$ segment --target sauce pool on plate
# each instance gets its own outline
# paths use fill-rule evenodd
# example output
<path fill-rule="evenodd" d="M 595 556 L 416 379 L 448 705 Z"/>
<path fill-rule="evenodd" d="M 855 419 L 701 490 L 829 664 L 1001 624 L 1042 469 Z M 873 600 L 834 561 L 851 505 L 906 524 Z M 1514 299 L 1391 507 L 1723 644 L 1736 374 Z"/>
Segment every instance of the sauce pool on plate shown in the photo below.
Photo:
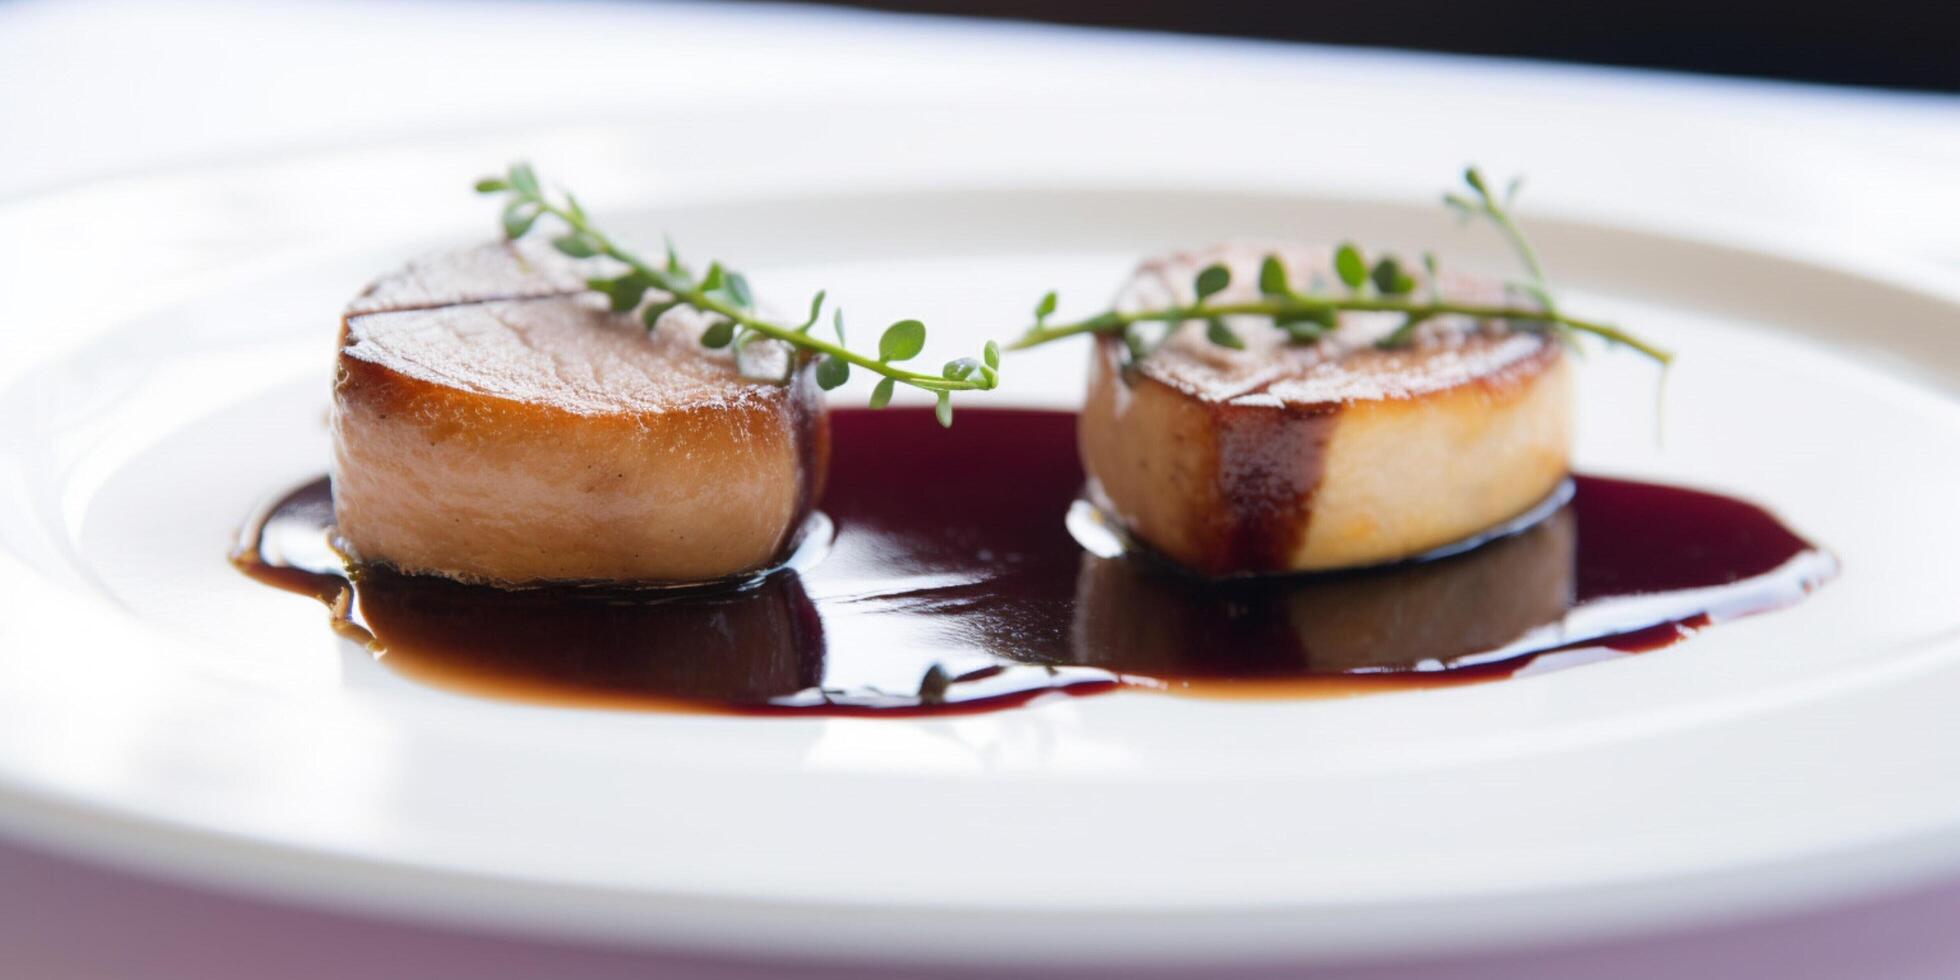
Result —
<path fill-rule="evenodd" d="M 517 700 L 581 706 L 783 714 L 875 715 L 967 712 L 1007 708 L 1053 693 L 1090 694 L 1126 687 L 1213 696 L 1329 696 L 1486 681 L 1666 646 L 1711 623 L 1792 604 L 1835 574 L 1837 562 L 1752 503 L 1689 489 L 1581 475 L 1528 527 L 1451 556 L 1344 573 L 1208 582 L 1186 576 L 1149 557 L 1098 548 L 1084 504 L 1073 412 L 965 408 L 956 427 L 942 431 L 928 408 L 833 411 L 831 470 L 820 510 L 787 566 L 748 584 L 658 589 L 588 586 L 503 590 L 369 567 L 349 570 L 330 546 L 333 506 L 324 477 L 271 504 L 246 531 L 237 563 L 258 580 L 326 601 L 342 631 L 369 644 L 399 673 L 443 688 Z"/>

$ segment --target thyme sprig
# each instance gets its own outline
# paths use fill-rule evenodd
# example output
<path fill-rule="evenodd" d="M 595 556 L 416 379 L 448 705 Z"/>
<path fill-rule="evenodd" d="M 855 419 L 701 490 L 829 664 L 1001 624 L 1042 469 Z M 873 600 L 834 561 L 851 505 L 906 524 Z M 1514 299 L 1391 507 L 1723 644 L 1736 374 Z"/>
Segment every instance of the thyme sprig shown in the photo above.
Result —
<path fill-rule="evenodd" d="M 842 309 L 834 309 L 830 317 L 835 343 L 813 332 L 823 317 L 826 295 L 820 290 L 810 301 L 807 319 L 796 326 L 772 321 L 757 312 L 749 283 L 741 273 L 713 261 L 699 276 L 680 259 L 670 240 L 662 263 L 648 262 L 600 232 L 572 193 L 549 194 L 529 164 L 516 162 L 502 176 L 481 179 L 474 186 L 479 194 L 506 196 L 501 224 L 506 238 L 516 240 L 530 233 L 542 217 L 553 217 L 564 229 L 550 240 L 556 251 L 576 259 L 604 256 L 624 265 L 628 271 L 615 277 L 588 279 L 586 285 L 607 297 L 613 311 L 624 314 L 637 310 L 649 331 L 663 314 L 678 307 L 692 308 L 709 319 L 699 341 L 708 348 L 742 347 L 761 338 L 779 341 L 791 347 L 790 375 L 806 360 L 815 359 L 815 380 L 827 391 L 847 383 L 853 365 L 881 376 L 870 396 L 871 408 L 884 408 L 900 383 L 932 393 L 941 425 L 951 426 L 953 392 L 990 390 L 998 386 L 999 347 L 989 340 L 979 358 L 963 357 L 946 363 L 938 374 L 898 367 L 923 353 L 927 335 L 926 325 L 915 319 L 900 320 L 887 327 L 879 339 L 875 356 L 848 349 Z"/>
<path fill-rule="evenodd" d="M 1215 263 L 1197 272 L 1193 282 L 1193 303 L 1135 310 L 1109 310 L 1079 321 L 1049 324 L 1058 302 L 1056 292 L 1049 292 L 1035 305 L 1035 323 L 1008 348 L 1023 349 L 1078 334 L 1120 334 L 1135 359 L 1147 356 L 1154 344 L 1136 327 L 1153 323 L 1174 326 L 1193 321 L 1206 323 L 1206 338 L 1222 347 L 1244 349 L 1244 340 L 1225 320 L 1229 317 L 1264 317 L 1296 343 L 1313 343 L 1336 331 L 1342 311 L 1401 313 L 1402 323 L 1376 343 L 1387 349 L 1408 344 L 1420 324 L 1440 316 L 1462 316 L 1505 323 L 1514 329 L 1549 330 L 1569 342 L 1582 333 L 1630 348 L 1666 366 L 1672 359 L 1671 352 L 1606 323 L 1570 315 L 1559 308 L 1540 261 L 1510 211 L 1520 182 L 1513 180 L 1500 199 L 1478 168 L 1470 167 L 1462 175 L 1469 193 L 1454 192 L 1444 195 L 1444 203 L 1466 219 L 1487 219 L 1505 236 L 1525 268 L 1527 280 L 1507 284 L 1507 290 L 1527 302 L 1485 303 L 1456 301 L 1444 297 L 1437 286 L 1437 262 L 1432 254 L 1422 256 L 1430 285 L 1419 294 L 1416 280 L 1399 257 L 1386 252 L 1371 264 L 1360 246 L 1344 242 L 1334 253 L 1334 271 L 1344 291 L 1324 290 L 1317 281 L 1300 290 L 1288 281 L 1288 272 L 1278 255 L 1265 255 L 1258 273 L 1259 300 L 1210 302 L 1232 283 L 1231 269 Z"/>

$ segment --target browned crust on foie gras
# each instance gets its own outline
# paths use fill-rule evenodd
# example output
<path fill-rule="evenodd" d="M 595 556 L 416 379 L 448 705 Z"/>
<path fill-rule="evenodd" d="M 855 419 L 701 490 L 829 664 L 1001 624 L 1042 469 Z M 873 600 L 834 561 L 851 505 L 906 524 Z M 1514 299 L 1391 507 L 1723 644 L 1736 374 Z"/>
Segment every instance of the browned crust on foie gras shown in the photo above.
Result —
<path fill-rule="evenodd" d="M 669 312 L 650 335 L 633 317 L 612 314 L 591 294 L 563 291 L 583 283 L 575 264 L 533 249 L 499 245 L 427 260 L 371 288 L 344 318 L 332 409 L 334 503 L 338 538 L 351 557 L 414 572 L 503 585 L 567 581 L 675 582 L 712 580 L 761 569 L 781 558 L 819 494 L 828 459 L 828 429 L 822 398 L 807 365 L 782 385 L 785 352 L 752 347 L 741 365 L 730 351 L 708 351 L 697 342 L 705 323 L 685 311 Z"/>
<path fill-rule="evenodd" d="M 1210 576 L 1333 569 L 1396 561 L 1444 547 L 1517 517 L 1554 491 L 1567 472 L 1571 434 L 1571 369 L 1558 341 L 1544 333 L 1493 329 L 1452 317 L 1426 324 L 1407 348 L 1379 350 L 1372 341 L 1395 326 L 1396 318 L 1347 314 L 1334 336 L 1312 345 L 1287 344 L 1283 334 L 1258 321 L 1239 325 L 1248 349 L 1236 352 L 1207 342 L 1201 325 L 1183 324 L 1148 359 L 1130 366 L 1116 337 L 1098 338 L 1079 432 L 1094 498 L 1140 540 L 1193 571 Z M 1223 246 L 1145 264 L 1118 304 L 1189 302 L 1188 279 L 1212 261 L 1234 267 L 1234 292 L 1248 289 L 1263 255 L 1276 251 L 1291 267 L 1296 283 L 1325 270 L 1325 253 L 1291 246 Z M 1478 283 L 1451 283 L 1451 293 L 1489 291 Z"/>

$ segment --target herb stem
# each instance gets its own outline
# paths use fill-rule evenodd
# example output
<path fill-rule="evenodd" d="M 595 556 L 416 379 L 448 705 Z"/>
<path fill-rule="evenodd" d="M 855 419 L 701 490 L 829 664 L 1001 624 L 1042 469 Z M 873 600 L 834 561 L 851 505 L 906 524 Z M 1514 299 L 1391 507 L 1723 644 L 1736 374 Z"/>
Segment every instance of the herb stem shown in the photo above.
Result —
<path fill-rule="evenodd" d="M 1361 249 L 1351 242 L 1341 244 L 1333 255 L 1333 269 L 1345 291 L 1323 290 L 1316 275 L 1308 293 L 1290 286 L 1287 269 L 1277 253 L 1265 256 L 1257 274 L 1259 300 L 1208 303 L 1232 283 L 1232 268 L 1217 262 L 1197 272 L 1191 283 L 1192 302 L 1145 310 L 1109 310 L 1084 320 L 1052 325 L 1046 321 L 1058 302 L 1052 291 L 1035 306 L 1035 323 L 1008 347 L 1016 351 L 1077 334 L 1121 334 L 1135 359 L 1147 356 L 1154 345 L 1130 329 L 1140 323 L 1180 324 L 1197 320 L 1208 324 L 1206 335 L 1215 344 L 1239 350 L 1246 346 L 1225 317 L 1263 318 L 1301 344 L 1319 342 L 1338 329 L 1341 312 L 1375 312 L 1400 314 L 1401 325 L 1375 343 L 1389 349 L 1409 343 L 1420 325 L 1438 316 L 1459 316 L 1504 323 L 1517 330 L 1550 330 L 1569 344 L 1579 332 L 1637 351 L 1666 367 L 1673 359 L 1672 352 L 1611 325 L 1567 315 L 1556 302 L 1539 257 L 1508 208 L 1520 184 L 1514 180 L 1500 200 L 1477 167 L 1465 169 L 1462 180 L 1471 193 L 1447 192 L 1442 201 L 1466 218 L 1487 218 L 1503 235 L 1525 269 L 1529 281 L 1506 286 L 1526 294 L 1531 302 L 1494 304 L 1447 300 L 1439 290 L 1435 257 L 1425 253 L 1422 262 L 1429 275 L 1428 288 L 1418 298 L 1419 283 L 1393 254 L 1382 254 L 1371 268 Z"/>
<path fill-rule="evenodd" d="M 684 305 L 725 318 L 736 325 L 790 345 L 842 360 L 909 385 L 932 391 L 989 390 L 995 385 L 982 376 L 959 380 L 893 366 L 801 330 L 768 321 L 713 294 L 681 276 L 655 266 L 618 245 L 591 224 L 587 216 L 541 198 L 536 201 L 541 212 L 558 218 L 575 232 L 587 237 L 600 253 L 623 264 Z"/>
<path fill-rule="evenodd" d="M 836 343 L 811 333 L 823 310 L 825 294 L 820 291 L 811 302 L 808 320 L 795 327 L 758 315 L 745 277 L 714 262 L 699 279 L 681 261 L 669 243 L 665 263 L 650 263 L 617 243 L 595 226 L 572 193 L 551 195 L 528 164 L 516 163 L 502 176 L 477 181 L 478 193 L 507 195 L 502 222 L 506 239 L 522 238 L 545 216 L 562 223 L 566 233 L 551 240 L 552 247 L 570 258 L 583 259 L 602 256 L 625 266 L 627 271 L 615 277 L 587 279 L 588 287 L 607 296 L 616 314 L 640 309 L 650 291 L 665 295 L 646 305 L 640 317 L 649 331 L 669 309 L 688 307 L 709 319 L 699 339 L 704 348 L 739 347 L 760 336 L 785 344 L 791 351 L 785 383 L 805 364 L 815 363 L 814 380 L 826 392 L 847 383 L 852 365 L 882 377 L 872 390 L 870 406 L 880 409 L 890 402 L 896 385 L 903 384 L 934 395 L 936 417 L 949 427 L 953 418 L 952 392 L 992 390 L 999 384 L 999 347 L 987 342 L 980 358 L 960 358 L 946 363 L 938 374 L 896 366 L 923 353 L 927 327 L 918 320 L 902 320 L 888 326 L 878 340 L 875 357 L 850 350 L 845 344 L 842 312 L 833 312 Z"/>
<path fill-rule="evenodd" d="M 1541 288 L 1546 286 L 1547 278 L 1542 264 L 1535 250 L 1508 211 L 1496 205 L 1486 192 L 1480 192 L 1480 200 L 1476 208 L 1477 212 L 1489 219 L 1505 238 L 1525 269 L 1531 282 Z"/>
<path fill-rule="evenodd" d="M 1235 303 L 1205 304 L 1128 312 L 1107 312 L 1087 319 L 1065 324 L 1036 326 L 1005 347 L 1009 350 L 1019 350 L 1073 335 L 1091 333 L 1121 333 L 1135 324 L 1149 322 L 1179 323 L 1231 316 L 1258 316 L 1282 321 L 1331 312 L 1395 312 L 1419 321 L 1437 316 L 1454 315 L 1516 323 L 1549 322 L 1626 346 L 1664 364 L 1671 361 L 1673 353 L 1609 325 L 1536 308 L 1370 296 L 1306 296 L 1291 294 Z"/>

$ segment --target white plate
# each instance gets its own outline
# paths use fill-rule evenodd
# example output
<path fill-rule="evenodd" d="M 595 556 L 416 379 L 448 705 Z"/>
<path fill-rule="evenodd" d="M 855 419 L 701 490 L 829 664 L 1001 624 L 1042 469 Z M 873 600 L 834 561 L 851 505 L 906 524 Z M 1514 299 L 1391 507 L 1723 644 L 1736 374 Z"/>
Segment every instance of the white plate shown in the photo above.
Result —
<path fill-rule="evenodd" d="M 18 834 L 185 876 L 372 910 L 692 948 L 895 960 L 1152 962 L 1401 953 L 1634 930 L 1781 909 L 1960 870 L 1960 618 L 1950 557 L 1960 553 L 1960 350 L 1956 296 L 1764 249 L 1545 218 L 1534 223 L 1542 248 L 1581 302 L 1681 351 L 1657 444 L 1651 370 L 1629 355 L 1592 356 L 1583 370 L 1583 468 L 1718 488 L 1761 501 L 1842 558 L 1843 576 L 1798 607 L 1721 626 L 1658 653 L 1485 686 L 1340 700 L 1228 703 L 1123 693 L 953 720 L 735 719 L 526 707 L 447 694 L 399 679 L 330 633 L 316 604 L 248 582 L 223 560 L 232 533 L 259 498 L 324 468 L 322 416 L 335 311 L 363 279 L 427 245 L 488 232 L 490 211 L 447 192 L 498 160 L 483 147 L 408 147 L 113 184 L 15 204 L 0 214 L 9 284 L 0 337 L 14 352 L 0 404 L 0 820 Z M 668 230 L 692 253 L 734 258 L 763 292 L 789 302 L 825 285 L 864 323 L 919 314 L 934 326 L 933 350 L 963 350 L 1018 329 L 1033 297 L 1058 286 L 1070 310 L 1103 298 L 1139 252 L 1226 235 L 1338 235 L 1501 263 L 1499 247 L 1418 201 L 1366 201 L 1197 179 L 1043 182 L 1039 169 L 939 178 L 922 151 L 881 187 L 839 164 L 702 180 L 700 193 L 627 200 L 647 173 L 709 173 L 689 150 L 614 131 L 555 140 L 607 222 L 648 242 Z M 1066 346 L 1011 358 L 998 403 L 1068 405 L 1079 391 L 1084 351 Z M 77 255 L 49 236 L 66 226 L 97 229 Z"/>

